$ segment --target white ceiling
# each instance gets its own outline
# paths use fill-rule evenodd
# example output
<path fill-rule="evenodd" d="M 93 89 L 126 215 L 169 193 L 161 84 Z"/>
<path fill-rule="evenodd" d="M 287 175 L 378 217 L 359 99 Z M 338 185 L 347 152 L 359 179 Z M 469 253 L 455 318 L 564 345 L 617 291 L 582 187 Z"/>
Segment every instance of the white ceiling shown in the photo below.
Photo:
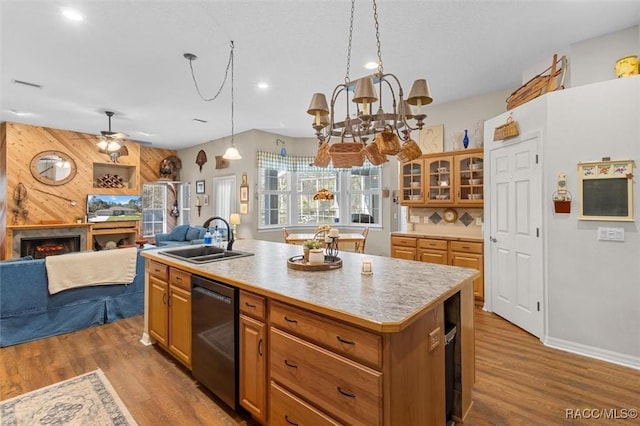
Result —
<path fill-rule="evenodd" d="M 180 149 L 231 135 L 230 85 L 212 102 L 201 101 L 195 89 L 184 52 L 195 53 L 199 58 L 192 64 L 203 95 L 211 98 L 222 83 L 231 40 L 235 41 L 235 133 L 255 128 L 292 137 L 313 137 L 312 117 L 305 113 L 313 92 L 321 91 L 329 95 L 345 78 L 350 0 L 195 1 L 53 0 L 0 0 L 1 30 L 0 121 L 12 121 L 95 134 L 107 129 L 105 110 L 115 111 L 111 129 L 129 134 L 131 139 L 151 142 L 153 146 Z M 397 74 L 407 94 L 414 79 L 427 77 L 436 104 L 521 85 L 522 71 L 576 42 L 633 26 L 640 22 L 640 1 L 592 0 L 574 1 L 482 1 L 409 1 L 377 0 L 384 71 Z M 372 2 L 360 0 L 356 4 L 350 77 L 354 79 L 371 73 L 362 66 L 376 59 Z M 72 6 L 85 17 L 82 22 L 71 22 L 62 16 L 61 9 Z M 42 85 L 41 90 L 13 83 L 14 79 Z M 269 82 L 270 88 L 262 91 L 255 86 L 260 81 Z M 195 123 L 194 118 L 209 120 L 206 124 Z M 18 116 L 13 111 L 30 115 Z"/>

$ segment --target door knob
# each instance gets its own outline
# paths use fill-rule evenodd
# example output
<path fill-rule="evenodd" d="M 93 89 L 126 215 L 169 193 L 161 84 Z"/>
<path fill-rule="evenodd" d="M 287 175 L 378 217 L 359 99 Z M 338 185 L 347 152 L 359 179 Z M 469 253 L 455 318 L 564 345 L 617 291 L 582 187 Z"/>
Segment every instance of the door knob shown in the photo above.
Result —
<path fill-rule="evenodd" d="M 497 241 L 497 239 L 493 237 L 491 237 L 489 238 L 491 242 L 496 243 Z"/>

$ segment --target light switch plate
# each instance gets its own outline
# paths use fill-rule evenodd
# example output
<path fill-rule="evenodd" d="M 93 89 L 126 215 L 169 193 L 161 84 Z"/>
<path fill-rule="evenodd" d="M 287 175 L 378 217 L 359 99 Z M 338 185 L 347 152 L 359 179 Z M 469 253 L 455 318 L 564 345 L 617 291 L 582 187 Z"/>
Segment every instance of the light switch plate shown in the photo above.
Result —
<path fill-rule="evenodd" d="M 410 216 L 410 222 L 413 223 L 420 223 L 420 217 L 418 216 Z"/>

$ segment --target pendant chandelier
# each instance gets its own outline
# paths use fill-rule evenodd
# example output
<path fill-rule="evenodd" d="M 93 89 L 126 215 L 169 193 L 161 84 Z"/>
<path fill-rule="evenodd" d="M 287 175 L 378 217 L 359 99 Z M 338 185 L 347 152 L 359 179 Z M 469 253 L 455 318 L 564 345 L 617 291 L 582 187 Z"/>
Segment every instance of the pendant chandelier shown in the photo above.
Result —
<path fill-rule="evenodd" d="M 307 112 L 314 117 L 313 127 L 319 142 L 319 148 L 314 165 L 326 168 L 329 159 L 333 161 L 333 167 L 348 167 L 360 165 L 365 156 L 374 164 L 380 164 L 387 161 L 386 156 L 399 154 L 400 161 L 407 161 L 408 155 L 415 158 L 415 153 L 421 154 L 415 143 L 410 137 L 410 131 L 422 129 L 426 115 L 422 108 L 433 101 L 427 79 L 415 80 L 410 91 L 408 98 L 404 99 L 404 91 L 398 78 L 393 74 L 384 72 L 383 66 L 376 0 L 372 0 L 378 61 L 377 72 L 353 81 L 349 78 L 355 4 L 355 0 L 351 0 L 351 9 L 346 67 L 345 82 L 337 85 L 334 89 L 329 104 L 323 93 L 314 93 Z M 341 95 L 345 98 L 346 114 L 341 121 L 336 115 L 336 105 Z M 400 141 L 413 143 L 411 152 L 401 153 Z M 386 112 L 383 107 L 383 96 L 390 96 L 391 106 Z M 340 137 L 340 142 L 344 143 L 346 138 L 353 140 L 351 144 L 330 143 L 331 137 Z M 371 144 L 365 145 L 368 139 L 375 139 Z M 351 102 L 355 104 L 352 114 Z M 412 106 L 416 108 L 416 113 L 412 110 Z M 415 120 L 414 126 L 409 122 Z"/>
<path fill-rule="evenodd" d="M 222 83 L 216 94 L 211 98 L 205 98 L 200 91 L 193 68 L 192 62 L 197 59 L 197 55 L 190 53 L 184 53 L 183 55 L 189 62 L 192 77 L 196 90 L 203 101 L 209 102 L 217 99 L 225 84 L 230 70 L 231 78 L 231 144 L 224 153 L 223 158 L 230 160 L 237 160 L 242 158 L 238 150 L 235 145 L 234 136 L 234 102 L 235 104 L 234 93 L 234 42 L 230 40 L 230 49 L 229 58 L 225 72 L 224 78 Z"/>

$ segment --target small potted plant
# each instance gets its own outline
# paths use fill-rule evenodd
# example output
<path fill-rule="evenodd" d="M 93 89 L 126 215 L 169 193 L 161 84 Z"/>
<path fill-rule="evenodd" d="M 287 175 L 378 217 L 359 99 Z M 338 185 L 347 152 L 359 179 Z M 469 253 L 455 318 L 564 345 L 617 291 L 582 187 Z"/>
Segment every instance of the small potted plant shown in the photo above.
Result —
<path fill-rule="evenodd" d="M 304 254 L 304 259 L 305 263 L 310 263 L 310 255 L 313 251 L 317 263 L 317 253 L 319 252 L 322 257 L 322 262 L 324 261 L 324 257 L 322 254 L 322 250 L 321 246 L 320 241 L 315 239 L 311 239 L 304 242 L 303 246 Z"/>
<path fill-rule="evenodd" d="M 84 217 L 82 216 L 76 216 L 75 219 L 76 223 L 83 223 Z"/>

